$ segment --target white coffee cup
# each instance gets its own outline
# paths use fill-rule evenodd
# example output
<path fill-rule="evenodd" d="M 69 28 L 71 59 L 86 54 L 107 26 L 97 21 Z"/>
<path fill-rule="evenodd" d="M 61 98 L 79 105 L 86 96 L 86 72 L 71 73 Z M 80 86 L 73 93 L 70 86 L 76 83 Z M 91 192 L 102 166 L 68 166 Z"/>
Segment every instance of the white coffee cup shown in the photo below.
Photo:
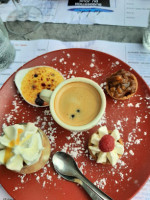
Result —
<path fill-rule="evenodd" d="M 65 80 L 58 85 L 55 89 L 56 90 L 52 91 L 46 89 L 42 90 L 40 94 L 40 98 L 49 103 L 50 111 L 52 116 L 57 123 L 62 127 L 68 130 L 73 131 L 83 131 L 88 130 L 96 126 L 103 114 L 104 114 L 106 106 L 106 98 L 104 93 L 101 87 L 95 82 L 90 79 L 85 78 L 81 77 L 76 77 L 78 78 L 72 78 Z M 82 85 L 82 83 L 88 84 L 92 88 L 97 92 L 101 102 L 100 105 L 100 106 L 97 112 L 98 112 L 94 119 L 86 124 L 80 125 L 71 125 L 67 123 L 60 119 L 56 113 L 55 104 L 56 95 L 67 85 L 71 84 L 69 83 L 75 83 L 73 82 L 78 82 L 78 84 Z M 88 106 L 93 106 L 91 105 L 90 105 Z"/>

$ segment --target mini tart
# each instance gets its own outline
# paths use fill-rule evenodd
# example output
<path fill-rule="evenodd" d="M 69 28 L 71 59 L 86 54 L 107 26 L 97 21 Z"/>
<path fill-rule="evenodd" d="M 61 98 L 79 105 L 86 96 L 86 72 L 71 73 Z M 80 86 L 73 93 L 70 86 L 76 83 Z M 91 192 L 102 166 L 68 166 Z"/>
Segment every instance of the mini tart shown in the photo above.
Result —
<path fill-rule="evenodd" d="M 136 92 L 138 88 L 138 82 L 135 76 L 130 72 L 123 69 L 120 70 L 114 73 L 109 77 L 106 80 L 106 89 L 108 94 L 113 98 L 119 100 L 124 100 L 128 99 L 133 96 Z"/>
<path fill-rule="evenodd" d="M 89 148 L 89 152 L 93 159 L 96 160 L 97 160 L 97 154 L 94 155 L 90 149 Z M 90 146 L 94 146 L 91 142 L 91 137 L 93 136 L 91 136 L 88 143 L 88 148 Z M 124 145 L 123 140 L 121 138 L 117 141 L 122 145 Z M 102 164 L 110 164 L 110 163 L 107 159 L 107 162 L 103 162 Z M 118 154 L 119 158 L 120 158 L 123 156 L 120 154 Z M 109 131 L 109 134 L 113 133 L 111 132 L 113 131 Z M 99 134 L 98 131 L 97 134 Z"/>
<path fill-rule="evenodd" d="M 99 153 L 94 154 L 92 150 L 91 151 L 90 146 L 94 147 L 95 146 L 92 142 L 92 140 L 91 142 L 93 134 L 97 134 L 99 137 L 99 130 L 97 132 L 92 134 L 88 142 L 88 146 L 89 152 L 92 158 L 97 162 L 98 156 Z M 117 142 L 123 146 L 124 149 L 124 144 L 122 139 L 120 138 L 115 142 Z M 110 161 L 107 159 L 106 162 L 101 162 L 101 164 L 105 164 L 103 165 L 107 164 L 111 165 Z M 123 154 L 117 154 L 118 156 L 118 161 L 122 156 Z M 113 131 L 108 130 L 108 134 L 111 135 Z M 102 128 L 107 129 L 106 126 L 104 126 L 99 129 L 101 129 Z"/>
<path fill-rule="evenodd" d="M 4 133 L 0 138 L 0 164 L 5 165 L 5 167 L 9 170 L 19 173 L 24 174 L 28 174 L 33 173 L 39 170 L 44 167 L 44 166 L 47 162 L 49 160 L 51 149 L 49 140 L 46 134 L 39 128 L 34 125 L 34 123 L 28 122 L 29 123 L 16 124 L 9 126 L 8 126 L 3 129 L 3 133 Z"/>
<path fill-rule="evenodd" d="M 43 149 L 41 153 L 40 160 L 39 158 L 38 162 L 34 163 L 34 164 L 29 166 L 27 165 L 24 166 L 19 173 L 24 174 L 28 174 L 36 172 L 44 167 L 48 160 L 49 160 L 51 149 L 48 137 L 46 135 L 42 130 L 38 128 L 39 132 L 40 131 L 42 138 Z"/>

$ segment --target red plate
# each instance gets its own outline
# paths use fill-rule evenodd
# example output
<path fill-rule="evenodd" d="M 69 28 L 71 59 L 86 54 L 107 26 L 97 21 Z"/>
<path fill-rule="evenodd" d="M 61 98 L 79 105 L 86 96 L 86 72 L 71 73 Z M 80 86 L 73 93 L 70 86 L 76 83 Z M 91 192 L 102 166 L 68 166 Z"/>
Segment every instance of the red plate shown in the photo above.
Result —
<path fill-rule="evenodd" d="M 139 87 L 136 95 L 128 100 L 122 101 L 115 101 L 106 94 L 107 100 L 107 106 L 106 113 L 98 125 L 107 125 L 108 129 L 113 130 L 116 126 L 120 131 L 125 144 L 125 153 L 120 161 L 114 169 L 112 166 L 106 166 L 99 164 L 89 158 L 87 147 L 89 137 L 98 127 L 98 126 L 89 131 L 81 133 L 72 133 L 58 126 L 49 114 L 49 108 L 36 108 L 29 105 L 25 102 L 17 92 L 16 88 L 13 81 L 15 74 L 13 74 L 3 86 L 0 91 L 0 110 L 1 116 L 0 121 L 1 133 L 2 131 L 2 126 L 25 122 L 35 122 L 42 130 L 46 132 L 50 139 L 52 148 L 52 154 L 62 150 L 72 155 L 85 176 L 115 200 L 126 200 L 131 198 L 141 188 L 148 178 L 150 174 L 150 128 L 149 124 L 150 118 L 150 91 L 148 87 L 141 77 L 125 63 L 114 57 L 104 53 L 96 51 L 84 49 L 68 49 L 51 52 L 38 57 L 24 65 L 22 68 L 26 68 L 41 65 L 47 65 L 56 68 L 62 72 L 65 78 L 69 78 L 73 76 L 78 77 L 86 77 L 92 79 L 102 86 L 108 76 L 112 73 L 122 68 L 133 71 L 138 80 Z M 4 166 L 0 166 L 0 183 L 15 200 L 44 200 L 48 199 L 57 200 L 74 200 L 78 199 L 83 200 L 89 199 L 83 189 L 73 183 L 64 180 L 57 176 L 54 170 L 50 159 L 49 163 L 37 173 L 24 176 L 7 170 Z"/>

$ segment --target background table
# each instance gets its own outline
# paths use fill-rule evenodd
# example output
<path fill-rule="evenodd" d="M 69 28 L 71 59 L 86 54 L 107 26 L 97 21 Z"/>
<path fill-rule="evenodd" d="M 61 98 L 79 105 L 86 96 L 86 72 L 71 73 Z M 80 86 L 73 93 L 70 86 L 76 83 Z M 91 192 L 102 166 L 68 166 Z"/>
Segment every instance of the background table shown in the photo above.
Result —
<path fill-rule="evenodd" d="M 130 27 L 102 25 L 78 25 L 64 24 L 44 23 L 34 32 L 26 35 L 24 36 L 20 36 L 12 34 L 9 33 L 9 36 L 10 40 L 26 40 L 47 39 L 54 39 L 64 41 L 83 41 L 98 40 L 102 40 L 118 42 L 129 43 L 142 43 L 142 38 L 144 30 L 144 28 L 134 27 Z M 35 23 L 33 22 L 29 22 L 27 23 L 22 23 L 22 26 L 28 26 L 29 23 Z M 14 26 L 18 25 L 13 22 L 10 22 L 14 25 L 12 26 Z M 134 199 L 140 200 L 144 200 L 139 198 L 140 199 L 136 198 Z M 149 199 L 147 198 L 145 199 L 149 200 L 150 200 L 150 196 Z"/>
<path fill-rule="evenodd" d="M 13 34 L 9 34 L 10 39 L 13 40 L 24 40 L 45 39 L 55 39 L 65 41 L 79 41 L 98 40 L 103 40 L 119 42 L 136 43 L 142 43 L 142 39 L 143 33 L 145 28 L 137 27 L 114 26 L 110 25 L 87 25 L 67 24 L 60 24 L 48 23 L 44 23 L 35 31 L 37 32 L 30 33 L 24 36 L 18 36 Z M 33 22 L 29 22 L 27 23 L 23 23 L 22 27 L 23 26 L 28 26 L 29 23 L 35 23 Z M 12 22 L 9 23 L 12 23 L 14 27 L 15 25 L 16 27 L 16 23 Z"/>

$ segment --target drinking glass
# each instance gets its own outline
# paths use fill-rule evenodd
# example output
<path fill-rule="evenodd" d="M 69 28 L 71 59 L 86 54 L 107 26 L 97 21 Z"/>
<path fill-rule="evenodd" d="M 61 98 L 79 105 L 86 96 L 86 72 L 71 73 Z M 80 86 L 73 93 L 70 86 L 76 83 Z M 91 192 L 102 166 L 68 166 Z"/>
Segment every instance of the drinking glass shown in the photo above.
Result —
<path fill-rule="evenodd" d="M 12 13 L 11 12 L 7 18 L 6 25 L 6 26 L 9 32 L 10 32 L 17 35 L 24 35 L 34 31 L 40 26 L 42 19 L 42 14 L 41 10 L 33 6 L 22 6 L 22 1 L 20 0 L 12 0 L 16 8 Z M 29 21 L 33 21 L 33 23 L 28 23 Z M 15 25 L 12 23 L 10 22 L 16 22 Z"/>
<path fill-rule="evenodd" d="M 9 65 L 13 62 L 15 55 L 15 50 L 13 46 L 10 42 L 7 31 L 0 17 L 0 71 L 1 71 L 9 67 Z"/>
<path fill-rule="evenodd" d="M 143 38 L 143 45 L 146 49 L 150 50 L 150 11 L 149 13 L 148 22 L 148 26 L 147 27 L 144 31 Z"/>

